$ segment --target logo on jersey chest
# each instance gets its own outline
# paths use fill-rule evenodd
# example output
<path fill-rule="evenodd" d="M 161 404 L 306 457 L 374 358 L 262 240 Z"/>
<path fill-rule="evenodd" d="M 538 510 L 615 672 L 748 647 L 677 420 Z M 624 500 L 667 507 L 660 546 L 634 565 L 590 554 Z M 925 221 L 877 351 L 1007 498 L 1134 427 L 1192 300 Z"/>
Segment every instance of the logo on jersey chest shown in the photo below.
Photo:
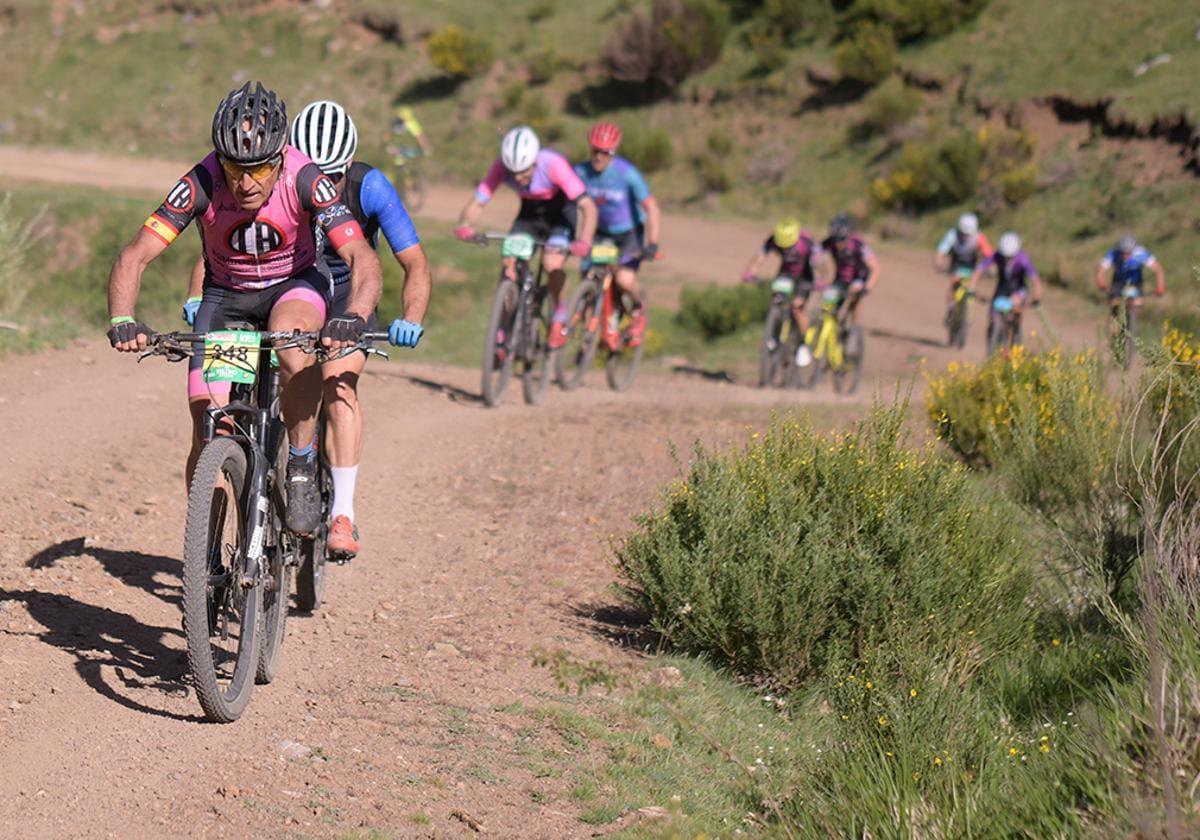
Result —
<path fill-rule="evenodd" d="M 230 230 L 227 236 L 227 244 L 230 249 L 250 256 L 263 256 L 284 246 L 285 238 L 283 232 L 271 222 L 259 219 L 253 219 L 236 226 Z"/>

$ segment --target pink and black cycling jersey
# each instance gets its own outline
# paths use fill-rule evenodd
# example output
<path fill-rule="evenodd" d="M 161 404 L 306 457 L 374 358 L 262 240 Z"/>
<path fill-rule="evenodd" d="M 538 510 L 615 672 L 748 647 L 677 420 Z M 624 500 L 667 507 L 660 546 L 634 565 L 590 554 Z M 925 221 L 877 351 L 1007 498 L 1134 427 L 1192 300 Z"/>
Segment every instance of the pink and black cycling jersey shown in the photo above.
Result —
<path fill-rule="evenodd" d="M 854 282 L 866 280 L 870 272 L 868 261 L 874 257 L 872 251 L 862 238 L 855 235 L 839 241 L 830 236 L 822 242 L 820 247 L 831 254 L 835 265 L 834 283 L 848 285 Z"/>
<path fill-rule="evenodd" d="M 764 256 L 773 253 L 778 254 L 781 261 L 779 274 L 797 280 L 814 281 L 814 263 L 822 249 L 807 232 L 801 232 L 798 241 L 788 248 L 781 248 L 775 242 L 773 236 L 769 237 L 764 241 L 761 251 Z"/>
<path fill-rule="evenodd" d="M 501 183 L 505 183 L 516 192 L 523 202 L 552 201 L 560 197 L 569 202 L 574 202 L 586 192 L 586 187 L 565 157 L 551 150 L 541 149 L 537 155 L 532 179 L 527 186 L 520 186 L 499 157 L 494 161 L 484 179 L 477 187 L 476 200 L 481 204 L 487 204 Z"/>
<path fill-rule="evenodd" d="M 225 179 L 215 152 L 196 165 L 174 186 L 162 204 L 144 223 L 145 228 L 169 246 L 194 218 L 198 220 L 207 271 L 206 282 L 235 291 L 261 290 L 279 284 L 313 267 L 318 259 L 312 225 L 318 225 L 335 248 L 365 236 L 331 180 L 308 157 L 293 147 L 285 146 L 281 170 L 268 201 L 256 211 L 241 210 Z"/>

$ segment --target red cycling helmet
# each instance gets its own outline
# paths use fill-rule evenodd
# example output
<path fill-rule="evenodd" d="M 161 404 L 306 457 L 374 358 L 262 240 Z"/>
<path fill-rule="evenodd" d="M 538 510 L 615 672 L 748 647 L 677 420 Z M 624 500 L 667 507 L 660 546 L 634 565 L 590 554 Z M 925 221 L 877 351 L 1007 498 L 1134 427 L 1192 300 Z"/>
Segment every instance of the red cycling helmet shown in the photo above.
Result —
<path fill-rule="evenodd" d="M 616 151 L 622 139 L 622 133 L 618 126 L 609 122 L 599 122 L 593 126 L 588 135 L 588 142 L 592 148 L 611 153 Z"/>

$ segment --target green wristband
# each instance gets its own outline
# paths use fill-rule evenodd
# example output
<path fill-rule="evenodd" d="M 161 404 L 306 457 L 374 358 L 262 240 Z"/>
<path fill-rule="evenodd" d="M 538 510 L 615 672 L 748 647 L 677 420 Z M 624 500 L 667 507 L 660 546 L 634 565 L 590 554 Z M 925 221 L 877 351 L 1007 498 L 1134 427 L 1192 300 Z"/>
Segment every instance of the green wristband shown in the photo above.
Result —
<path fill-rule="evenodd" d="M 110 326 L 115 326 L 124 323 L 133 323 L 135 319 L 129 316 L 118 316 L 110 319 Z"/>

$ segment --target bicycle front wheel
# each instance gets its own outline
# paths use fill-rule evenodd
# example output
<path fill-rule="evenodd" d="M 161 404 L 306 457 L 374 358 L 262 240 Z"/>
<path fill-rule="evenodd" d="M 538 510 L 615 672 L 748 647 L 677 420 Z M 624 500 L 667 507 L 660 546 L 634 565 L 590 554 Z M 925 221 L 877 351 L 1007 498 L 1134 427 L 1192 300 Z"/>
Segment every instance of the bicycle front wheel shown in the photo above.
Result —
<path fill-rule="evenodd" d="M 535 299 L 530 304 L 521 328 L 524 333 L 521 356 L 523 393 L 525 402 L 531 405 L 538 405 L 544 397 L 556 364 L 556 359 L 551 359 L 552 354 L 548 343 L 551 320 L 551 298 L 544 288 L 533 292 Z"/>
<path fill-rule="evenodd" d="M 843 346 L 843 351 L 841 355 L 841 364 L 833 372 L 833 386 L 836 393 L 847 395 L 853 394 L 859 386 L 861 379 L 861 368 L 864 351 L 864 338 L 860 327 L 855 326 L 848 330 Z"/>
<path fill-rule="evenodd" d="M 597 349 L 600 330 L 600 287 L 594 279 L 589 277 L 582 282 L 573 295 L 569 307 L 570 315 L 567 344 L 556 355 L 555 365 L 557 381 L 562 389 L 570 391 L 578 387 L 593 363 Z"/>
<path fill-rule="evenodd" d="M 296 577 L 296 602 L 299 609 L 308 613 L 316 612 L 322 606 L 327 582 L 329 514 L 332 494 L 332 479 L 324 457 L 319 454 L 318 483 L 322 513 L 320 526 L 313 534 L 301 539 L 299 549 L 300 564 Z M 317 437 L 323 437 L 323 426 Z"/>
<path fill-rule="evenodd" d="M 406 195 L 404 202 L 408 211 L 412 213 L 417 213 L 423 208 L 426 197 L 426 187 L 424 177 L 419 167 L 409 165 L 406 181 Z"/>
<path fill-rule="evenodd" d="M 768 387 L 774 384 L 782 371 L 784 350 L 781 340 L 784 317 L 783 307 L 773 302 L 768 311 L 764 324 L 763 336 L 760 348 L 760 365 L 759 388 Z"/>
<path fill-rule="evenodd" d="M 492 408 L 497 404 L 512 374 L 513 366 L 513 349 L 517 344 L 513 335 L 513 328 L 516 317 L 519 292 L 515 283 L 508 279 L 501 279 L 495 294 L 485 342 L 482 370 L 482 394 L 485 405 Z"/>
<path fill-rule="evenodd" d="M 184 548 L 183 599 L 183 624 L 187 646 L 187 658 L 197 697 L 206 716 L 215 722 L 232 722 L 242 714 L 250 699 L 258 661 L 261 583 L 246 580 L 244 504 L 255 502 L 244 498 L 247 479 L 247 457 L 240 443 L 228 437 L 217 437 L 207 444 L 198 460 L 189 493 Z"/>

